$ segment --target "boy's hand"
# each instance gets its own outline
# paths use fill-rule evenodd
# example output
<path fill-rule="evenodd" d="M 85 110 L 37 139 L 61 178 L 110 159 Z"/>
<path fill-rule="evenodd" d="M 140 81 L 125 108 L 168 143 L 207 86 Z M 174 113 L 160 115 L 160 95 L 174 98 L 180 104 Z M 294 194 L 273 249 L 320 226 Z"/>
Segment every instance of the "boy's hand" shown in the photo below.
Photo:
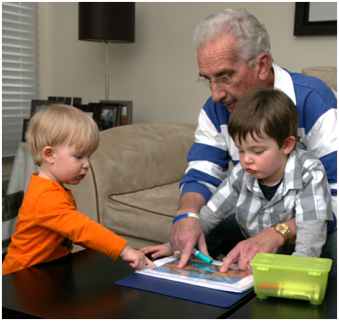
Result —
<path fill-rule="evenodd" d="M 140 248 L 140 251 L 144 254 L 146 255 L 152 253 L 151 256 L 154 260 L 155 259 L 162 257 L 170 256 L 174 254 L 167 246 L 163 245 L 159 245 L 155 246 L 149 246 L 144 248 Z"/>
<path fill-rule="evenodd" d="M 125 261 L 129 262 L 131 263 L 129 265 L 133 268 L 137 269 L 141 269 L 145 267 L 145 265 L 149 264 L 152 268 L 156 268 L 157 266 L 151 261 L 142 253 L 139 251 L 134 249 L 127 245 L 126 245 L 120 254 L 120 257 Z"/>

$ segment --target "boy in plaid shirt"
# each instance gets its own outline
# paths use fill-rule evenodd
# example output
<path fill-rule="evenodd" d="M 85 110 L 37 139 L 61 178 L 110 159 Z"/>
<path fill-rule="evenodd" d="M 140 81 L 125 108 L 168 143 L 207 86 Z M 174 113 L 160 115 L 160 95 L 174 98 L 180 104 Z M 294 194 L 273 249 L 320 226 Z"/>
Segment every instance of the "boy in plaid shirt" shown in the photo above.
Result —
<path fill-rule="evenodd" d="M 257 88 L 245 95 L 237 104 L 231 115 L 228 125 L 228 131 L 239 151 L 240 162 L 233 168 L 227 172 L 226 178 L 215 192 L 207 204 L 201 210 L 199 214 L 200 222 L 206 238 L 209 254 L 215 259 L 220 255 L 221 251 L 220 245 L 227 243 L 228 249 L 222 251 L 229 253 L 220 270 L 225 273 L 233 262 L 238 262 L 239 269 L 246 269 L 249 261 L 245 256 L 241 256 L 238 250 L 234 246 L 238 243 L 276 225 L 284 226 L 283 222 L 295 217 L 297 228 L 296 239 L 290 239 L 289 233 L 281 234 L 281 247 L 276 249 L 276 252 L 292 253 L 292 255 L 315 257 L 319 257 L 327 236 L 327 221 L 333 221 L 333 213 L 331 205 L 331 196 L 325 170 L 320 160 L 308 152 L 295 147 L 298 135 L 298 115 L 295 106 L 288 96 L 280 91 Z M 144 253 L 154 252 L 153 258 L 173 253 L 167 247 L 160 246 L 141 249 Z M 236 220 L 234 226 L 223 227 L 220 223 L 229 215 L 234 213 Z"/>

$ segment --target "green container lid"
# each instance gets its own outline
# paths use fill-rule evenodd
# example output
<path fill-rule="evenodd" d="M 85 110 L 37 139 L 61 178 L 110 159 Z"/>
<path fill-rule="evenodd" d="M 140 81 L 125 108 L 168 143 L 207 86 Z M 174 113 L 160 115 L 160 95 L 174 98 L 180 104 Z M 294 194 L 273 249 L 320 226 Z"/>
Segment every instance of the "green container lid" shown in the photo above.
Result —
<path fill-rule="evenodd" d="M 252 267 L 264 267 L 276 269 L 281 268 L 285 270 L 301 271 L 314 272 L 329 272 L 331 268 L 332 263 L 332 259 L 320 258 L 316 258 L 306 257 L 287 255 L 278 254 L 262 253 L 257 253 L 253 260 L 251 262 Z"/>

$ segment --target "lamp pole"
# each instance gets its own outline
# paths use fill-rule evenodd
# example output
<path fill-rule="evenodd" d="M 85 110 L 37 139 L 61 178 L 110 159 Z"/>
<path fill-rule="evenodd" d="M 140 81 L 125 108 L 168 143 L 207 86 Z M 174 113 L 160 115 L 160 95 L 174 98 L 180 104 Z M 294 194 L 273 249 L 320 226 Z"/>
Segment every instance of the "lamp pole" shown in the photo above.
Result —
<path fill-rule="evenodd" d="M 109 50 L 108 43 L 135 43 L 135 2 L 79 2 L 79 27 L 78 40 L 104 42 L 106 46 L 106 60 L 105 83 L 105 100 L 109 100 Z"/>
<path fill-rule="evenodd" d="M 105 100 L 109 101 L 109 54 L 108 41 L 105 41 L 106 47 L 106 65 L 105 82 Z"/>

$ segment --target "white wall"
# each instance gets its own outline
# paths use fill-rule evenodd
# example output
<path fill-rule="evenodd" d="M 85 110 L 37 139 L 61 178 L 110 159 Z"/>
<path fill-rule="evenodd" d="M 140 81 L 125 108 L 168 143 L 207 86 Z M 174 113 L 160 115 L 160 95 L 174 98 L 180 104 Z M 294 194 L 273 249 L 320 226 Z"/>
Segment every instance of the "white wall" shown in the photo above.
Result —
<path fill-rule="evenodd" d="M 256 16 L 266 27 L 271 37 L 272 53 L 276 63 L 292 71 L 300 72 L 304 66 L 337 66 L 337 36 L 329 36 L 293 37 L 295 2 L 272 3 L 264 2 L 237 3 L 175 2 L 170 3 L 156 2 L 136 2 L 136 42 L 132 44 L 110 44 L 110 99 L 121 100 L 133 100 L 134 104 L 133 122 L 179 122 L 196 123 L 199 111 L 209 94 L 209 90 L 200 86 L 196 82 L 198 75 L 195 50 L 192 43 L 192 36 L 194 28 L 203 18 L 228 6 L 234 8 L 243 7 Z M 37 15 L 38 19 L 38 99 L 44 99 L 50 95 L 83 97 L 83 103 L 94 102 L 104 99 L 105 77 L 105 44 L 78 41 L 78 3 L 52 2 L 39 2 Z"/>
<path fill-rule="evenodd" d="M 9 181 L 11 173 L 14 160 L 14 157 L 3 157 L 2 160 L 2 181 Z"/>

